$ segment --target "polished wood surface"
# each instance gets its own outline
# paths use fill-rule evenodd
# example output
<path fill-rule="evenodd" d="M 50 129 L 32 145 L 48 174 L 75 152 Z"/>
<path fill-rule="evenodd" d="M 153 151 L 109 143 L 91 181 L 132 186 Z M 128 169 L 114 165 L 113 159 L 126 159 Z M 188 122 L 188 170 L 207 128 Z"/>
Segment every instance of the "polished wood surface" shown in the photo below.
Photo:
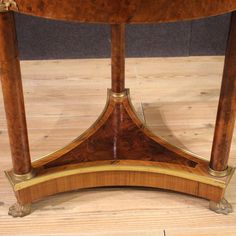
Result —
<path fill-rule="evenodd" d="M 12 12 L 10 13 L 0 13 L 0 66 L 1 72 L 0 77 L 1 81 L 5 107 L 6 115 L 8 123 L 8 129 L 11 148 L 12 155 L 12 159 L 13 167 L 15 174 L 21 175 L 30 172 L 31 168 L 27 130 L 25 115 L 24 101 L 22 88 L 20 68 L 18 56 L 17 42 L 15 28 L 14 16 Z"/>
<path fill-rule="evenodd" d="M 24 184 L 18 183 L 13 186 L 18 202 L 23 205 L 29 203 L 37 201 L 45 197 L 64 192 L 87 188 L 101 187 L 122 186 L 150 187 L 175 191 L 218 202 L 223 198 L 227 184 L 228 178 L 219 180 L 207 177 L 207 172 L 205 171 L 205 178 L 200 178 L 194 175 L 187 177 L 190 172 L 185 173 L 185 169 L 179 169 L 172 165 L 159 165 L 152 162 L 132 161 L 120 161 L 116 163 L 112 161 L 98 162 L 85 163 L 85 165 L 75 165 L 70 167 L 56 168 L 47 172 L 43 173 L 39 170 L 37 178 L 27 181 L 29 182 Z M 160 167 L 163 169 L 158 169 L 154 167 Z M 57 173 L 57 177 L 52 174 Z M 183 172 L 182 176 L 179 172 Z M 43 180 L 47 177 L 47 181 Z M 176 177 L 173 173 L 176 172 Z M 66 171 L 72 173 L 65 173 Z"/>
<path fill-rule="evenodd" d="M 172 145 L 150 131 L 138 117 L 129 98 L 129 92 L 125 88 L 125 23 L 140 23 L 176 21 L 209 16 L 222 13 L 235 10 L 236 3 L 228 1 L 215 1 L 214 6 L 208 1 L 170 1 L 166 0 L 154 1 L 135 0 L 114 2 L 102 0 L 77 2 L 73 1 L 41 1 L 1 1 L 1 15 L 4 26 L 2 31 L 3 55 L 7 54 L 7 58 L 11 56 L 11 48 L 15 49 L 13 53 L 14 59 L 4 62 L 6 67 L 10 69 L 6 76 L 2 75 L 4 96 L 8 122 L 12 150 L 17 152 L 12 155 L 14 170 L 7 171 L 6 174 L 12 186 L 18 202 L 9 208 L 9 215 L 16 217 L 22 217 L 30 214 L 30 204 L 46 196 L 66 191 L 90 187 L 130 185 L 139 186 L 156 187 L 183 192 L 211 200 L 209 208 L 217 213 L 227 214 L 232 213 L 232 206 L 224 198 L 224 192 L 234 172 L 234 168 L 227 166 L 235 116 L 235 72 L 233 63 L 235 50 L 233 46 L 236 23 L 234 11 L 233 14 L 227 52 L 217 119 L 211 159 L 210 163 L 189 152 Z M 87 131 L 65 147 L 32 163 L 33 171 L 30 162 L 21 78 L 18 59 L 15 52 L 17 43 L 12 9 L 23 13 L 28 11 L 37 16 L 48 17 L 50 11 L 52 18 L 58 19 L 73 20 L 84 22 L 101 22 L 111 24 L 111 90 L 109 90 L 107 105 L 99 118 Z M 102 174 L 96 169 L 87 172 L 85 179 L 79 164 L 87 165 L 93 163 L 99 168 L 97 161 L 109 161 L 108 167 L 100 166 Z M 134 169 L 128 164 L 124 170 L 118 165 L 114 169 L 114 163 L 121 163 L 125 160 L 130 161 L 145 161 L 142 165 L 150 167 L 144 170 Z M 17 86 L 13 85 L 16 89 L 11 89 L 11 81 L 17 81 Z M 10 46 L 10 50 L 6 49 L 8 42 Z M 14 137 L 20 139 L 19 145 Z M 9 26 L 7 33 L 3 32 Z M 172 168 L 176 169 L 177 173 L 172 171 Z M 72 165 L 72 169 L 65 171 Z M 224 152 L 224 156 L 219 155 Z"/>
<path fill-rule="evenodd" d="M 106 23 L 116 24 L 119 23 L 147 23 L 170 22 L 181 20 L 188 20 L 217 15 L 222 14 L 236 10 L 236 4 L 235 0 L 210 0 L 121 0 L 117 1 L 103 0 L 81 0 L 77 1 L 73 0 L 53 0 L 55 1 L 47 0 L 15 0 L 19 9 L 13 8 L 13 10 L 32 15 L 55 19 L 67 20 L 83 22 Z"/>
<path fill-rule="evenodd" d="M 235 236 L 236 232 L 236 213 L 225 216 L 215 214 L 208 209 L 208 201 L 188 195 L 150 188 L 134 187 L 98 188 L 75 191 L 49 197 L 34 204 L 31 215 L 20 219 L 13 219 L 7 215 L 9 206 L 15 202 L 15 198 L 9 183 L 1 170 L 0 175 L 0 226 L 1 234 L 15 236 L 23 235 L 40 236 L 57 235 L 78 236 L 134 236 L 163 236 L 165 231 L 165 236 L 206 236 L 213 235 L 220 236 L 224 235 Z M 160 135 L 172 143 L 205 157 L 209 160 L 220 87 L 224 57 L 209 57 L 167 58 L 128 58 L 126 65 L 127 86 L 131 88 L 132 101 L 139 116 L 153 132 Z M 31 154 L 33 160 L 61 147 L 81 133 L 97 119 L 106 101 L 106 88 L 110 86 L 110 59 L 84 59 L 80 60 L 24 61 L 21 63 Z M 0 92 L 0 165 L 2 170 L 11 168 L 11 158 L 2 98 Z M 227 189 L 226 194 L 227 199 L 236 207 L 236 175 L 234 175 Z M 230 157 L 230 165 L 236 166 L 236 136 L 232 142 L 232 149 Z M 30 225 L 30 234 L 29 228 L 24 225 Z"/>
<path fill-rule="evenodd" d="M 112 91 L 116 93 L 120 93 L 124 91 L 125 87 L 125 26 L 124 24 L 118 25 L 120 24 L 113 24 L 111 27 L 111 36 L 112 40 L 111 53 L 111 73 L 112 81 L 111 79 L 112 85 Z"/>
<path fill-rule="evenodd" d="M 217 202 L 219 202 L 224 196 L 225 189 L 233 173 L 233 169 L 226 178 L 221 178 L 220 180 L 209 175 L 208 170 L 208 162 L 189 152 L 183 150 L 154 135 L 150 130 L 146 128 L 136 115 L 128 98 L 128 90 L 123 98 L 112 97 L 114 94 L 110 91 L 108 95 L 108 103 L 104 111 L 95 124 L 82 135 L 70 144 L 58 151 L 42 158 L 32 163 L 35 172 L 37 177 L 26 182 L 15 181 L 12 172 L 7 172 L 8 177 L 16 194 L 19 203 L 23 205 L 57 193 L 84 188 L 111 186 L 141 186 L 162 188 L 175 191 L 183 192 Z"/>
<path fill-rule="evenodd" d="M 232 15 L 230 31 L 227 46 L 225 61 L 221 92 L 219 102 L 217 118 L 216 122 L 215 133 L 213 143 L 210 167 L 215 170 L 219 171 L 223 171 L 227 168 L 230 151 L 232 137 L 233 135 L 236 111 L 236 57 L 236 15 L 235 11 Z"/>
<path fill-rule="evenodd" d="M 126 91 L 127 94 L 122 98 L 113 97 L 112 92 L 109 92 L 107 106 L 102 114 L 95 123 L 83 134 L 76 139 L 72 143 L 32 164 L 36 168 L 42 167 L 47 168 L 94 161 L 100 161 L 104 160 L 117 161 L 125 159 L 128 160 L 140 160 L 151 161 L 161 163 L 167 163 L 178 164 L 182 167 L 186 166 L 193 169 L 207 169 L 208 163 L 203 160 L 199 159 L 192 154 L 170 144 L 166 141 L 156 136 L 147 128 L 143 124 L 137 116 L 129 100 L 128 91 Z"/>

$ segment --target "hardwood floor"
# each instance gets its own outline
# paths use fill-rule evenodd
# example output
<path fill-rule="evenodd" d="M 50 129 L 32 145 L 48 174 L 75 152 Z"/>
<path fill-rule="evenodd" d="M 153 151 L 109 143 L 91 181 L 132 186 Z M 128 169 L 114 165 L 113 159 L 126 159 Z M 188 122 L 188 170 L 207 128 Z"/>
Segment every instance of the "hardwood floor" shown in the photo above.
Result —
<path fill-rule="evenodd" d="M 15 197 L 2 171 L 11 168 L 11 163 L 7 131 L 2 99 L 0 94 L 0 235 L 54 235 L 129 236 L 134 235 L 177 236 L 236 235 L 236 212 L 226 216 L 216 214 L 208 210 L 208 201 L 185 195 L 156 189 L 134 188 L 106 188 L 82 190 L 50 197 L 33 205 L 33 214 L 21 219 L 14 219 L 7 215 L 9 206 L 15 202 Z M 131 90 L 131 98 L 139 115 L 154 132 L 175 144 L 208 158 L 210 154 L 223 65 L 223 57 L 191 57 L 187 58 L 169 58 L 127 59 L 126 71 L 127 85 Z M 90 60 L 32 61 L 22 61 L 22 70 L 31 153 L 32 159 L 36 159 L 65 145 L 81 133 L 95 121 L 105 105 L 107 89 L 110 85 L 110 59 L 92 59 Z M 226 193 L 226 197 L 236 209 L 236 176 L 234 176 Z M 236 166 L 236 135 L 232 146 L 230 164 Z"/>

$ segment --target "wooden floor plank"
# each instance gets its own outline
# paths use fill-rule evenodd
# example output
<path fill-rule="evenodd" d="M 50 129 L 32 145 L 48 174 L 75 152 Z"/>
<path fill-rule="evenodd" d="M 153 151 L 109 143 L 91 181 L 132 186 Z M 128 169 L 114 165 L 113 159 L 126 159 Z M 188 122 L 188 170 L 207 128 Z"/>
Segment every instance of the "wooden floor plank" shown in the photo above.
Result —
<path fill-rule="evenodd" d="M 175 236 L 236 235 L 236 213 L 226 216 L 216 214 L 208 210 L 208 201 L 181 194 L 161 190 L 140 188 L 107 188 L 82 190 L 50 197 L 34 204 L 32 214 L 22 219 L 13 219 L 7 215 L 8 207 L 16 201 L 9 184 L 1 171 L 0 176 L 0 235 L 56 235 L 127 236 L 136 235 Z M 177 145 L 190 150 L 209 159 L 223 66 L 223 57 L 190 57 L 188 58 L 157 58 L 127 59 L 126 73 L 127 77 L 127 87 L 131 87 L 131 98 L 140 117 L 145 120 L 147 126 L 155 133 Z M 40 157 L 61 147 L 76 137 L 95 121 L 105 105 L 107 89 L 110 85 L 110 61 L 106 59 L 87 59 L 85 60 L 25 61 L 21 63 L 22 69 L 31 153 L 33 159 Z M 0 92 L 0 165 L 2 171 L 11 167 L 10 153 L 2 97 Z M 234 176 L 226 194 L 227 199 L 236 207 L 236 176 Z M 233 140 L 230 163 L 236 166 L 236 135 Z"/>

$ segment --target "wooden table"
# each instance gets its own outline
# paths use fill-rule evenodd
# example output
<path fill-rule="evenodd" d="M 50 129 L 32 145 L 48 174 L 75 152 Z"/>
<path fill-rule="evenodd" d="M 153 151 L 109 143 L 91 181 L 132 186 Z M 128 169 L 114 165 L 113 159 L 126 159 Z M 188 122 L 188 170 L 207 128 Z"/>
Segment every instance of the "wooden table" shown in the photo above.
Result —
<path fill-rule="evenodd" d="M 189 194 L 210 200 L 210 209 L 218 213 L 228 214 L 232 211 L 232 207 L 224 198 L 225 190 L 234 172 L 234 168 L 228 166 L 228 162 L 235 118 L 236 100 L 236 49 L 236 38 L 236 0 L 215 0 L 213 4 L 211 0 L 122 0 L 118 1 L 102 0 L 85 0 L 81 1 L 67 0 L 15 0 L 0 0 L 0 71 L 11 148 L 13 169 L 5 172 L 12 186 L 18 202 L 9 209 L 9 214 L 15 217 L 21 217 L 30 213 L 31 203 L 47 196 L 62 192 L 83 188 L 88 188 L 102 186 L 143 186 L 167 189 Z M 134 110 L 129 97 L 129 90 L 125 88 L 125 25 L 132 23 L 158 23 L 194 19 L 221 14 L 233 11 L 227 49 L 219 104 L 214 137 L 210 162 L 192 153 L 174 146 L 151 132 L 139 119 Z M 96 122 L 84 133 L 65 147 L 36 161 L 31 162 L 29 148 L 22 86 L 14 18 L 14 11 L 47 18 L 80 22 L 101 23 L 111 24 L 112 46 L 112 82 L 108 94 L 107 104 L 103 112 Z"/>

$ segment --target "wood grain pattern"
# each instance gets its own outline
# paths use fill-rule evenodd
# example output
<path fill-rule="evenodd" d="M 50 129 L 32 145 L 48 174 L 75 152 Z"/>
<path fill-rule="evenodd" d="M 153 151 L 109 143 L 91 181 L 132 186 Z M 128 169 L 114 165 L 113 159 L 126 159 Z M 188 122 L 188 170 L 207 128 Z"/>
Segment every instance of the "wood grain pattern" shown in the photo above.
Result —
<path fill-rule="evenodd" d="M 135 0 L 121 0 L 117 1 L 103 0 L 78 0 L 80 1 L 69 0 L 65 1 L 61 0 L 53 0 L 55 1 L 47 0 L 16 0 L 19 12 L 48 18 L 83 22 L 106 23 L 110 23 L 114 24 L 121 23 L 149 23 L 168 22 L 182 20 L 187 20 L 222 14 L 236 10 L 236 4 L 235 0 L 214 0 L 214 5 L 212 0 Z"/>
<path fill-rule="evenodd" d="M 9 215 L 16 217 L 26 216 L 30 211 L 28 205 L 42 197 L 66 191 L 90 187 L 130 185 L 139 186 L 158 187 L 170 190 L 183 192 L 205 198 L 216 202 L 209 208 L 219 213 L 233 213 L 232 206 L 226 202 L 220 207 L 222 211 L 216 211 L 224 197 L 224 191 L 235 170 L 230 167 L 230 172 L 220 172 L 228 163 L 229 150 L 231 142 L 234 122 L 228 124 L 229 118 L 225 118 L 225 116 L 235 119 L 234 95 L 234 87 L 227 100 L 226 112 L 219 104 L 219 110 L 213 148 L 211 163 L 212 170 L 208 173 L 208 162 L 190 153 L 172 145 L 155 135 L 144 126 L 137 116 L 130 101 L 128 92 L 124 90 L 125 77 L 124 73 L 125 63 L 125 32 L 124 23 L 132 22 L 135 17 L 130 13 L 140 13 L 138 6 L 145 10 L 138 22 L 151 22 L 152 10 L 158 7 L 161 12 L 155 12 L 155 16 L 162 17 L 162 12 L 176 22 L 175 13 L 178 12 L 179 20 L 188 19 L 182 13 L 189 9 L 200 16 L 209 16 L 218 12 L 207 8 L 212 5 L 208 1 L 195 3 L 192 8 L 188 3 L 188 8 L 184 8 L 183 2 L 160 0 L 160 2 L 146 1 L 132 1 L 111 2 L 103 1 L 87 1 L 82 5 L 78 5 L 73 2 L 62 2 L 60 11 L 56 12 L 58 2 L 42 1 L 31 3 L 26 9 L 31 10 L 36 3 L 36 16 L 43 16 L 39 13 L 47 15 L 47 9 L 52 9 L 57 19 L 57 14 L 63 14 L 65 18 L 81 11 L 83 5 L 88 22 L 96 22 L 97 13 L 93 10 L 102 7 L 104 12 L 98 16 L 108 16 L 104 23 L 112 23 L 111 18 L 115 21 L 112 27 L 112 87 L 105 110 L 94 125 L 81 136 L 64 148 L 41 159 L 34 164 L 34 169 L 36 176 L 31 175 L 29 180 L 23 179 L 24 168 L 28 170 L 26 174 L 31 173 L 31 165 L 30 161 L 28 145 L 23 96 L 20 74 L 19 60 L 15 59 L 14 64 L 6 60 L 5 66 L 11 65 L 11 70 L 19 72 L 12 76 L 19 81 L 15 98 L 8 91 L 12 88 L 4 86 L 11 80 L 11 72 L 3 81 L 4 98 L 6 107 L 9 130 L 12 150 L 17 150 L 19 154 L 24 154 L 20 160 L 19 155 L 13 155 L 13 161 L 14 167 L 12 171 L 8 171 L 7 175 L 13 187 L 18 203 L 9 209 Z M 95 170 L 90 173 L 77 173 L 69 175 L 66 171 L 58 172 L 57 178 L 52 173 L 56 167 L 67 169 L 69 165 L 108 160 L 114 162 L 119 162 L 124 159 L 131 160 L 145 161 L 175 165 L 179 173 L 183 167 L 187 167 L 189 172 L 184 173 L 180 181 L 179 176 L 170 173 L 154 173 L 158 176 L 153 177 L 153 172 L 128 169 L 124 171 L 108 169 L 100 172 Z M 224 103 L 233 84 L 228 82 L 234 80 L 226 75 L 233 70 L 233 77 L 236 76 L 230 62 L 234 57 L 234 51 L 230 45 L 233 44 L 236 13 L 233 13 L 231 28 L 221 93 L 220 102 Z M 10 48 L 17 48 L 16 35 L 14 21 L 12 12 L 3 12 L 2 19 L 4 24 L 4 16 L 10 19 L 7 25 L 10 29 Z M 216 186 L 210 182 L 205 183 L 203 178 L 204 174 L 215 176 L 226 176 L 223 182 L 224 186 Z M 50 174 L 41 181 L 36 181 L 46 169 Z M 226 155 L 220 160 L 218 150 L 214 156 L 217 149 L 226 150 Z M 12 137 L 18 136 L 24 145 L 18 146 Z M 18 185 L 26 185 L 28 181 L 33 183 L 23 188 L 15 187 Z M 217 1 L 222 6 L 228 7 L 226 1 Z M 7 47 L 6 39 L 3 35 L 3 47 Z M 196 179 L 189 178 L 192 173 L 196 175 Z M 20 122 L 14 120 L 19 114 Z M 203 15 L 202 8 L 208 9 Z M 18 11 L 22 5 L 16 5 Z M 152 22 L 160 22 L 161 18 Z M 21 176 L 16 178 L 16 174 L 21 174 Z M 225 132 L 221 128 L 228 128 Z M 221 120 L 225 125 L 221 126 Z M 17 130 L 12 129 L 15 125 Z M 173 10 L 169 12 L 171 6 Z M 155 182 L 150 182 L 151 178 Z M 8 50 L 4 48 L 4 52 Z M 124 183 L 123 178 L 126 178 Z"/>
<path fill-rule="evenodd" d="M 123 24 L 116 24 L 111 25 L 111 43 L 112 41 L 111 49 L 111 63 L 112 87 L 112 91 L 116 93 L 120 93 L 124 91 L 125 87 L 125 25 Z"/>
<path fill-rule="evenodd" d="M 31 180 L 25 182 L 15 181 L 11 172 L 7 172 L 19 203 L 24 204 L 31 203 L 47 196 L 66 191 L 70 191 L 83 188 L 111 186 L 141 186 L 162 188 L 186 193 L 218 202 L 223 198 L 226 187 L 233 172 L 226 178 L 219 180 L 209 175 L 208 170 L 209 163 L 188 152 L 171 145 L 167 142 L 156 136 L 144 126 L 135 113 L 129 100 L 128 93 L 122 98 L 113 97 L 111 90 L 108 94 L 108 102 L 104 111 L 95 124 L 82 135 L 67 146 L 55 152 L 32 163 L 37 176 Z M 132 169 L 130 166 L 130 160 L 137 160 L 131 165 L 138 166 L 150 166 L 144 171 L 138 168 Z M 91 166 L 97 167 L 101 166 L 101 170 L 96 169 L 86 172 L 82 172 L 83 168 Z M 123 170 L 119 168 L 122 163 L 128 164 L 127 168 Z M 100 162 L 107 160 L 104 170 Z M 166 172 L 161 171 L 166 169 Z"/>
<path fill-rule="evenodd" d="M 81 235 L 103 236 L 164 235 L 164 229 L 167 236 L 188 235 L 200 236 L 213 235 L 219 236 L 226 234 L 234 236 L 236 232 L 235 222 L 236 218 L 236 213 L 226 216 L 216 215 L 208 210 L 208 201 L 182 194 L 154 189 L 132 188 L 111 188 L 87 189 L 58 195 L 33 204 L 33 214 L 21 219 L 12 219 L 7 215 L 8 207 L 16 201 L 10 186 L 4 175 L 0 173 L 0 227 L 2 235 L 18 235 L 46 236 L 50 234 L 68 236 Z M 147 124 L 154 132 L 159 134 L 173 143 L 184 147 L 206 157 L 210 157 L 210 152 L 222 73 L 223 57 L 191 57 L 189 58 L 153 58 L 127 59 L 126 73 L 128 86 L 132 88 L 132 100 L 135 105 L 135 109 L 141 114 L 141 102 Z M 92 123 L 99 114 L 104 105 L 106 98 L 106 89 L 110 83 L 109 59 L 91 59 L 85 60 L 38 61 L 25 61 L 21 63 L 28 121 L 30 144 L 32 157 L 36 158 L 61 147 Z M 10 153 L 3 107 L 2 96 L 0 96 L 0 165 L 4 170 L 11 167 Z M 236 208 L 236 179 L 234 175 L 226 193 L 227 198 Z M 234 136 L 230 161 L 230 165 L 236 165 L 236 150 L 235 146 L 236 140 Z M 31 224 L 30 231 L 28 227 L 23 226 Z"/>
<path fill-rule="evenodd" d="M 41 159 L 33 164 L 35 168 L 42 167 L 47 168 L 64 165 L 103 160 L 120 160 L 124 159 L 135 160 L 141 160 L 179 164 L 193 168 L 201 167 L 201 165 L 207 166 L 206 162 L 193 156 L 194 155 L 169 144 L 164 140 L 156 136 L 144 126 L 135 113 L 127 96 L 121 99 L 117 99 L 113 97 L 111 91 L 108 94 L 108 102 L 103 113 L 94 124 L 83 134 L 68 145 L 60 150 Z"/>
<path fill-rule="evenodd" d="M 17 41 L 15 29 L 15 25 L 14 16 L 12 12 L 5 13 L 0 13 L 0 72 L 0 76 L 4 98 L 5 110 L 8 123 L 8 129 L 11 148 L 13 167 L 15 174 L 25 174 L 31 171 L 31 166 L 27 130 L 25 115 L 23 92 L 21 78 L 20 66 L 18 56 Z"/>
<path fill-rule="evenodd" d="M 12 172 L 8 172 L 9 179 L 12 184 L 19 203 L 24 204 L 30 203 L 38 200 L 43 197 L 66 191 L 77 190 L 75 189 L 107 186 L 141 186 L 162 188 L 186 193 L 218 202 L 223 198 L 226 187 L 233 172 L 226 178 L 219 180 L 209 175 L 208 170 L 209 163 L 188 152 L 171 145 L 166 141 L 156 136 L 144 126 L 135 113 L 129 100 L 128 91 L 124 97 L 118 98 L 110 91 L 108 94 L 108 102 L 104 111 L 95 124 L 82 135 L 67 146 L 32 163 L 37 176 L 29 181 L 15 181 Z M 108 160 L 103 170 L 96 169 L 86 172 L 82 172 L 84 165 L 87 167 L 92 166 L 97 167 L 102 166 L 100 162 Z M 130 160 L 137 160 L 131 165 L 138 166 L 150 166 L 144 171 L 138 168 L 134 169 L 130 166 Z M 122 171 L 119 167 L 123 162 L 128 164 L 128 167 Z"/>
<path fill-rule="evenodd" d="M 47 181 L 37 184 L 15 191 L 15 193 L 19 203 L 24 204 L 31 203 L 52 195 L 65 192 L 81 189 L 97 187 L 125 186 L 148 187 L 170 190 L 195 196 L 218 202 L 224 197 L 225 188 L 220 187 L 210 184 L 202 183 L 200 179 L 196 181 L 185 178 L 173 176 L 169 174 L 154 173 L 145 171 L 134 171 L 130 170 L 124 171 L 114 170 L 112 171 L 99 171 L 88 173 L 84 173 L 72 175 L 65 177 L 60 177 L 56 179 L 51 179 Z M 97 167 L 98 163 L 96 163 Z"/>
<path fill-rule="evenodd" d="M 231 144 L 234 129 L 236 110 L 236 68 L 235 64 L 236 58 L 236 11 L 232 15 L 230 31 L 227 46 L 225 62 L 223 77 L 222 81 L 221 92 L 219 101 L 217 118 L 213 143 L 210 167 L 215 170 L 222 171 L 226 169 L 228 165 L 229 156 Z"/>

